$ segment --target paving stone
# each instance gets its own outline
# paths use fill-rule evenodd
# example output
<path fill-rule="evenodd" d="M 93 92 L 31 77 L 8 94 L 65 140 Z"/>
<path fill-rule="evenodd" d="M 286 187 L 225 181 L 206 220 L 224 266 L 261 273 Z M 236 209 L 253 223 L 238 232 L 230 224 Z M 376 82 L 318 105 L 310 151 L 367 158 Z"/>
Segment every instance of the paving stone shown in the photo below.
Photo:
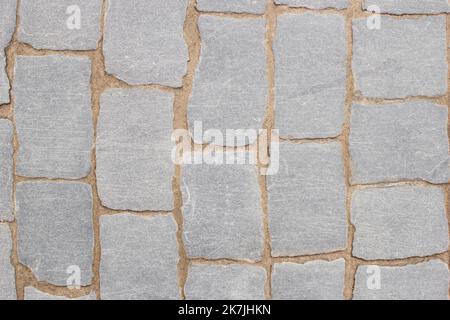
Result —
<path fill-rule="evenodd" d="M 315 261 L 300 265 L 300 264 L 289 263 L 275 264 L 272 276 L 272 297 L 276 300 L 343 300 L 344 296 L 344 286 L 345 264 L 344 258 L 332 262 L 320 261 Z"/>
<path fill-rule="evenodd" d="M 2 0 L 2 8 L 0 11 L 0 105 L 10 103 L 10 98 L 9 94 L 10 86 L 9 80 L 7 76 L 5 68 L 6 66 L 6 57 L 5 50 L 11 40 L 12 36 L 14 32 L 16 21 L 16 0 Z"/>
<path fill-rule="evenodd" d="M 258 183 L 258 174 L 256 166 L 248 164 L 244 165 L 211 165 L 204 164 L 184 166 L 182 176 L 183 186 L 184 242 L 188 257 L 200 257 L 214 259 L 223 258 L 256 260 L 261 258 L 263 247 L 262 210 L 260 204 L 260 191 Z"/>
<path fill-rule="evenodd" d="M 352 182 L 361 184 L 368 183 L 418 179 L 436 183 L 447 183 L 449 179 L 449 152 L 447 130 L 447 123 L 448 111 L 446 107 L 433 104 L 429 102 L 422 101 L 399 104 L 373 105 L 354 105 L 352 109 L 351 121 L 350 150 L 352 162 Z"/>
<path fill-rule="evenodd" d="M 193 265 L 189 271 L 185 289 L 187 299 L 192 300 L 264 300 L 264 290 L 266 278 L 266 272 L 263 268 L 250 266 L 236 265 L 220 266 L 222 265 L 212 266 L 199 266 Z"/>
<path fill-rule="evenodd" d="M 21 176 L 75 179 L 87 176 L 90 171 L 91 152 L 93 140 L 93 131 L 90 88 L 91 64 L 90 59 L 83 57 L 70 57 L 58 55 L 33 57 L 27 56 L 18 56 L 16 60 L 14 89 L 16 128 L 20 147 L 18 154 L 17 173 Z"/>
<path fill-rule="evenodd" d="M 89 295 L 76 298 L 73 299 L 62 296 L 57 296 L 45 293 L 36 289 L 32 287 L 25 287 L 25 291 L 24 300 L 28 300 L 37 301 L 42 300 L 47 301 L 51 301 L 56 300 L 54 301 L 77 300 L 96 300 L 96 297 L 94 293 L 89 294 Z"/>
<path fill-rule="evenodd" d="M 13 221 L 13 201 L 12 197 L 13 183 L 13 148 L 12 144 L 13 136 L 13 126 L 10 120 L 0 119 L 0 194 L 0 221 Z"/>
<path fill-rule="evenodd" d="M 450 9 L 448 0 L 404 0 L 400 1 L 384 0 L 363 0 L 363 6 L 364 10 L 368 10 L 372 6 L 377 6 L 380 10 L 381 13 L 402 14 L 420 14 L 443 13 L 450 12 Z"/>
<path fill-rule="evenodd" d="M 353 193 L 352 209 L 352 221 L 356 229 L 353 247 L 353 254 L 366 260 L 385 259 L 396 259 L 419 256 L 427 256 L 447 251 L 449 246 L 448 231 L 448 225 L 445 208 L 445 195 L 441 188 L 406 186 L 357 190 Z"/>
<path fill-rule="evenodd" d="M 275 0 L 275 3 L 278 4 L 287 5 L 291 7 L 303 7 L 313 9 L 321 9 L 332 8 L 343 9 L 347 8 L 348 4 L 348 0 Z"/>
<path fill-rule="evenodd" d="M 80 268 L 80 282 L 82 286 L 91 284 L 93 256 L 93 229 L 92 214 L 93 204 L 91 187 L 87 184 L 81 183 L 70 183 L 27 182 L 17 184 L 16 197 L 16 216 L 18 228 L 18 247 L 19 261 L 30 268 L 34 273 L 38 280 L 65 287 L 70 276 L 67 272 L 69 267 L 76 266 Z"/>
<path fill-rule="evenodd" d="M 92 50 L 97 48 L 98 42 L 100 35 L 100 29 L 102 0 L 22 0 L 20 7 L 20 19 L 19 40 L 39 49 L 66 50 Z"/>
<path fill-rule="evenodd" d="M 290 136 L 296 138 L 321 138 L 338 136 L 342 130 L 344 119 L 344 107 L 346 91 L 346 56 L 345 17 L 338 15 L 322 15 L 309 13 L 299 15 L 287 14 L 279 16 L 276 36 L 274 45 L 276 84 L 276 125 L 282 136 Z"/>
<path fill-rule="evenodd" d="M 106 71 L 131 84 L 147 84 L 152 83 L 177 87 L 181 87 L 183 77 L 187 70 L 188 52 L 184 39 L 184 33 L 183 29 L 188 0 L 111 0 L 107 11 L 104 42 L 104 50 Z"/>
<path fill-rule="evenodd" d="M 173 210 L 172 180 L 174 167 L 171 157 L 173 146 L 171 139 L 173 123 L 173 95 L 156 91 L 152 91 L 137 89 L 113 89 L 105 92 L 101 98 L 101 109 L 98 127 L 97 146 L 97 178 L 99 195 L 103 204 L 111 209 L 140 211 L 151 210 Z"/>
<path fill-rule="evenodd" d="M 150 218 L 139 217 L 127 214 L 112 216 L 102 216 L 100 233 L 102 253 L 100 271 L 100 283 L 102 298 L 107 300 L 162 299 L 179 299 L 178 276 L 177 266 L 179 258 L 176 237 L 177 228 L 172 216 L 161 216 Z"/>
<path fill-rule="evenodd" d="M 15 300 L 16 298 L 15 276 L 15 272 L 13 267 L 11 263 L 12 245 L 11 233 L 8 224 L 0 224 L 0 289 L 0 300 Z"/>
<path fill-rule="evenodd" d="M 374 270 L 374 267 L 362 266 L 358 268 L 356 275 L 356 281 L 354 293 L 354 300 L 448 300 L 449 276 L 448 265 L 440 261 L 433 260 L 429 262 L 412 265 L 396 267 L 379 267 L 378 271 Z M 379 289 L 373 288 L 373 277 L 379 275 Z"/>
<path fill-rule="evenodd" d="M 280 169 L 278 174 L 267 177 L 269 200 L 269 216 L 272 250 L 273 256 L 291 256 L 331 252 L 346 249 L 347 229 L 345 205 L 346 192 L 345 187 L 344 168 L 340 143 L 320 144 L 316 143 L 300 144 L 280 143 Z"/>
<path fill-rule="evenodd" d="M 264 13 L 267 1 L 265 0 L 197 0 L 197 9 L 201 11 L 221 12 L 225 12 L 246 13 L 260 14 Z"/>
<path fill-rule="evenodd" d="M 444 16 L 429 16 L 420 18 L 400 19 L 383 16 L 381 22 L 381 28 L 377 30 L 370 30 L 367 26 L 367 18 L 353 20 L 353 70 L 355 78 L 356 90 L 366 97 L 379 98 L 403 98 L 409 96 L 436 96 L 445 95 L 448 88 L 447 83 L 448 67 L 446 57 L 447 52 L 446 33 L 446 21 Z"/>
<path fill-rule="evenodd" d="M 241 19 L 206 16 L 201 16 L 198 22 L 202 40 L 200 61 L 197 67 L 193 85 L 193 89 L 188 108 L 188 117 L 191 129 L 196 121 L 201 121 L 204 131 L 212 129 L 220 130 L 224 136 L 227 130 L 248 129 L 257 130 L 261 128 L 267 104 L 268 86 L 266 66 L 265 33 L 265 19 Z M 242 143 L 229 141 L 225 144 L 231 146 L 250 144 L 254 142 L 254 138 Z M 198 143 L 209 142 L 211 140 L 194 137 L 194 141 Z"/>

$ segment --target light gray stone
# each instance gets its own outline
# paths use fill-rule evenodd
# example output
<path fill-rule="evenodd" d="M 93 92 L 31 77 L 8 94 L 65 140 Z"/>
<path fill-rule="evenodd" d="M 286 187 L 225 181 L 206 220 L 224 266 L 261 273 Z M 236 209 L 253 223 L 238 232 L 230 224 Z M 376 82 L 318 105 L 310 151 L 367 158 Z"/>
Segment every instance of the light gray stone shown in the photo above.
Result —
<path fill-rule="evenodd" d="M 13 139 L 13 126 L 10 120 L 0 119 L 0 194 L 0 221 L 13 221 L 13 194 L 12 196 L 13 188 L 13 147 L 12 143 Z"/>
<path fill-rule="evenodd" d="M 287 5 L 291 7 L 303 7 L 313 9 L 321 9 L 332 8 L 343 9 L 347 8 L 348 4 L 348 0 L 275 0 L 275 3 L 278 4 Z"/>
<path fill-rule="evenodd" d="M 190 268 L 185 288 L 186 298 L 190 300 L 264 300 L 264 291 L 266 276 L 266 272 L 263 268 L 259 267 L 239 265 L 230 265 L 224 266 L 220 265 L 214 266 L 203 266 L 195 265 Z"/>
<path fill-rule="evenodd" d="M 193 89 L 188 108 L 188 117 L 191 130 L 196 122 L 201 120 L 204 132 L 211 129 L 220 130 L 225 137 L 226 130 L 251 129 L 256 130 L 261 129 L 267 103 L 268 88 L 266 60 L 266 53 L 264 45 L 265 33 L 265 20 L 261 18 L 257 19 L 241 19 L 206 16 L 201 16 L 199 20 L 199 27 L 202 41 L 200 61 L 197 67 L 193 85 Z M 246 142 L 228 141 L 224 144 L 230 146 L 252 144 L 256 139 L 251 136 Z M 206 137 L 193 136 L 194 141 L 200 144 L 212 141 Z M 220 145 L 221 143 L 213 142 Z"/>
<path fill-rule="evenodd" d="M 338 251 L 346 248 L 347 230 L 345 205 L 346 193 L 344 171 L 341 146 L 339 143 L 321 144 L 316 143 L 300 144 L 280 143 L 280 169 L 278 174 L 267 177 L 269 200 L 269 219 L 271 236 L 272 252 L 273 256 L 293 256 Z"/>
<path fill-rule="evenodd" d="M 377 6 L 382 13 L 401 14 L 422 14 L 439 13 L 443 13 L 450 12 L 450 8 L 448 0 L 403 0 L 399 1 L 385 0 L 363 0 L 363 6 L 364 10 L 369 10 L 371 6 Z"/>
<path fill-rule="evenodd" d="M 315 261 L 300 265 L 300 264 L 289 263 L 275 264 L 272 276 L 272 297 L 276 300 L 343 300 L 344 296 L 344 287 L 345 265 L 344 259 L 340 259 L 332 262 L 320 261 Z"/>
<path fill-rule="evenodd" d="M 354 293 L 354 300 L 448 300 L 449 276 L 448 265 L 440 261 L 433 260 L 429 262 L 412 265 L 396 267 L 388 267 L 360 266 L 357 271 L 356 276 L 356 281 Z M 374 282 L 374 276 L 379 276 L 379 288 L 373 287 L 378 283 Z"/>
<path fill-rule="evenodd" d="M 5 70 L 6 64 L 6 55 L 5 50 L 10 42 L 15 29 L 16 21 L 16 10 L 17 0 L 2 0 L 1 4 L 0 17 L 0 105 L 9 103 L 10 101 L 9 90 L 10 92 L 10 83 Z"/>
<path fill-rule="evenodd" d="M 201 11 L 224 12 L 247 13 L 260 14 L 264 13 L 267 1 L 265 0 L 197 0 L 197 9 Z"/>
<path fill-rule="evenodd" d="M 140 217 L 129 214 L 123 214 L 112 216 L 102 216 L 100 233 L 102 253 L 100 271 L 100 283 L 102 299 L 111 300 L 179 299 L 179 295 L 177 266 L 179 258 L 176 237 L 177 228 L 172 216 L 161 216 L 150 218 Z"/>
<path fill-rule="evenodd" d="M 106 71 L 131 84 L 158 84 L 176 87 L 181 87 L 183 77 L 187 70 L 188 52 L 184 39 L 184 33 L 183 29 L 188 0 L 110 0 L 107 12 L 104 41 L 104 50 Z"/>
<path fill-rule="evenodd" d="M 350 149 L 352 164 L 352 183 L 394 182 L 401 180 L 412 180 L 417 179 L 424 180 L 434 183 L 447 183 L 449 179 L 449 151 L 447 129 L 448 109 L 444 106 L 435 105 L 429 102 L 422 101 L 399 104 L 373 105 L 356 105 L 352 107 L 350 140 Z"/>
<path fill-rule="evenodd" d="M 353 254 L 366 260 L 385 259 L 396 259 L 419 256 L 427 256 L 447 251 L 449 246 L 448 231 L 448 222 L 446 218 L 445 203 L 445 196 L 442 188 L 406 186 L 357 190 L 353 194 L 351 218 L 356 230 L 353 245 Z"/>
<path fill-rule="evenodd" d="M 65 50 L 92 50 L 97 48 L 100 32 L 102 0 L 22 0 L 20 7 L 20 20 L 19 37 L 20 41 L 29 44 L 35 48 L 40 49 Z"/>
<path fill-rule="evenodd" d="M 111 209 L 140 211 L 151 210 L 172 210 L 173 206 L 172 180 L 174 167 L 171 157 L 173 146 L 171 139 L 173 123 L 173 95 L 156 91 L 151 91 L 139 89 L 112 89 L 105 92 L 101 98 L 101 107 L 98 128 L 97 145 L 97 178 L 99 195 L 103 204 Z"/>
<path fill-rule="evenodd" d="M 74 300 L 72 301 L 80 300 L 78 301 L 89 300 L 96 300 L 96 297 L 94 293 L 92 293 L 86 296 L 84 296 L 77 298 L 70 298 L 63 296 L 57 296 L 45 293 L 32 287 L 25 287 L 24 298 L 24 300 L 38 301 L 42 300 L 47 301 L 67 301 Z"/>
<path fill-rule="evenodd" d="M 256 166 L 248 164 L 244 165 L 232 164 L 214 165 L 203 164 L 184 166 L 182 174 L 182 181 L 184 225 L 184 244 L 189 257 L 200 257 L 213 259 L 224 258 L 257 260 L 261 258 L 263 246 L 262 210 L 260 204 L 260 189 L 258 183 L 258 172 Z"/>
<path fill-rule="evenodd" d="M 274 42 L 276 86 L 276 128 L 279 128 L 281 135 L 297 138 L 321 138 L 338 136 L 342 130 L 344 118 L 344 107 L 346 91 L 346 58 L 345 17 L 338 15 L 323 15 L 306 13 L 299 15 L 287 14 L 279 16 L 276 37 Z"/>
<path fill-rule="evenodd" d="M 70 57 L 59 55 L 33 57 L 29 56 L 18 56 L 16 60 L 13 94 L 15 95 L 15 111 L 16 127 L 20 147 L 18 154 L 17 173 L 21 176 L 75 179 L 86 177 L 90 173 L 91 152 L 93 141 L 93 130 L 91 104 L 90 75 L 91 61 L 84 57 Z"/>
<path fill-rule="evenodd" d="M 409 96 L 438 96 L 446 94 L 448 87 L 447 83 L 448 67 L 446 57 L 447 53 L 446 30 L 446 21 L 444 16 L 429 16 L 420 18 L 402 19 L 401 20 L 384 16 L 381 20 L 381 28 L 377 30 L 370 30 L 367 25 L 367 18 L 353 19 L 353 69 L 355 80 L 356 90 L 360 92 L 362 96 L 376 98 L 403 98 Z"/>
<path fill-rule="evenodd" d="M 14 268 L 11 262 L 12 248 L 12 244 L 11 233 L 8 224 L 0 224 L 0 289 L 0 300 L 14 300 L 18 297 L 16 296 L 15 277 L 15 273 Z"/>
<path fill-rule="evenodd" d="M 17 184 L 16 197 L 16 216 L 18 228 L 18 247 L 19 261 L 31 269 L 39 281 L 44 281 L 56 285 L 65 286 L 71 273 L 67 273 L 69 267 L 75 266 L 80 269 L 81 285 L 90 285 L 92 276 L 93 250 L 93 204 L 91 187 L 87 184 L 81 183 L 71 183 L 25 182 Z"/>

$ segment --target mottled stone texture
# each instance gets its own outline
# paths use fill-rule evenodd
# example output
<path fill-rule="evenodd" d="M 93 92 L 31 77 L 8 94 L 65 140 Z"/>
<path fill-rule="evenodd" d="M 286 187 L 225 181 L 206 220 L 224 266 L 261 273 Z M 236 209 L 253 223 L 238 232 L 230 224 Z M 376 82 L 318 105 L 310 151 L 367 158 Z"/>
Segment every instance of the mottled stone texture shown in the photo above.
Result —
<path fill-rule="evenodd" d="M 394 267 L 379 267 L 378 271 L 374 271 L 373 267 L 362 266 L 357 269 L 356 280 L 354 295 L 354 300 L 448 300 L 449 274 L 448 265 L 440 261 L 433 260 L 429 262 L 413 265 Z M 374 282 L 374 276 L 379 276 L 379 289 L 373 289 Z"/>
<path fill-rule="evenodd" d="M 382 13 L 401 14 L 422 14 L 439 13 L 443 13 L 450 12 L 450 9 L 448 0 L 399 0 L 395 1 L 391 0 L 363 0 L 363 6 L 364 10 L 369 10 L 371 6 L 377 6 Z"/>
<path fill-rule="evenodd" d="M 43 281 L 60 286 L 65 286 L 70 275 L 67 271 L 69 267 L 76 266 L 80 268 L 81 286 L 90 285 L 92 276 L 93 248 L 93 204 L 91 187 L 87 184 L 63 182 L 59 183 L 37 182 L 26 182 L 17 184 L 16 197 L 16 209 L 18 232 L 18 249 L 19 261 L 31 269 L 39 281 Z"/>
<path fill-rule="evenodd" d="M 106 71 L 131 84 L 145 84 L 152 83 L 177 87 L 182 86 L 182 78 L 187 69 L 188 51 L 184 39 L 183 28 L 188 0 L 110 0 L 106 16 L 106 20 L 104 44 L 104 51 L 106 67 Z"/>
<path fill-rule="evenodd" d="M 172 179 L 174 167 L 171 157 L 173 146 L 171 140 L 173 117 L 173 95 L 156 91 L 136 89 L 112 89 L 105 92 L 101 98 L 101 103 L 97 141 L 97 178 L 99 195 L 103 204 L 111 209 L 140 211 L 151 210 L 172 210 L 173 205 Z"/>
<path fill-rule="evenodd" d="M 91 70 L 91 60 L 85 57 L 71 57 L 59 55 L 49 56 L 20 56 L 16 58 L 14 87 L 16 129 L 20 146 L 18 154 L 17 173 L 21 176 L 76 179 L 87 176 L 90 171 L 91 154 L 93 135 L 90 82 Z"/>
<path fill-rule="evenodd" d="M 20 7 L 20 20 L 19 37 L 20 41 L 27 43 L 38 49 L 69 50 L 83 50 L 96 49 L 100 34 L 100 16 L 103 0 L 22 0 Z"/>
<path fill-rule="evenodd" d="M 344 286 L 345 262 L 342 258 L 333 262 L 319 261 L 309 262 L 303 265 L 290 263 L 275 264 L 272 276 L 272 293 L 273 299 L 280 300 L 342 300 L 344 297 Z"/>
<path fill-rule="evenodd" d="M 447 251 L 449 246 L 448 233 L 448 225 L 445 208 L 445 195 L 441 188 L 402 186 L 401 187 L 379 188 L 358 190 L 353 193 L 351 218 L 356 230 L 354 239 L 353 250 L 354 255 L 368 260 L 381 259 L 395 259 L 419 256 L 427 256 Z"/>
<path fill-rule="evenodd" d="M 344 119 L 344 106 L 346 91 L 346 60 L 345 17 L 338 15 L 307 14 L 286 14 L 278 17 L 277 31 L 274 44 L 276 85 L 276 125 L 282 136 L 290 136 L 296 138 L 320 138 L 337 136 L 341 133 Z"/>
<path fill-rule="evenodd" d="M 74 300 L 72 301 L 81 300 L 79 301 L 86 300 L 96 300 L 95 294 L 93 292 L 89 295 L 71 299 L 64 296 L 57 296 L 45 293 L 32 287 L 25 287 L 24 298 L 24 300 L 38 301 L 42 300 L 47 301 L 65 301 Z"/>
<path fill-rule="evenodd" d="M 193 86 L 193 91 L 189 101 L 188 112 L 188 117 L 191 130 L 195 121 L 201 121 L 204 130 L 215 129 L 220 130 L 224 136 L 227 129 L 252 129 L 257 130 L 261 128 L 265 113 L 267 102 L 268 87 L 266 65 L 266 53 L 264 45 L 265 33 L 265 19 L 243 19 L 203 16 L 199 20 L 199 27 L 202 39 L 200 60 L 196 70 Z M 255 139 L 249 139 L 247 143 L 227 142 L 228 146 L 252 144 Z M 196 143 L 210 142 L 211 140 L 194 137 Z"/>
<path fill-rule="evenodd" d="M 429 16 L 420 18 L 398 19 L 384 16 L 381 20 L 381 28 L 377 30 L 370 30 L 367 25 L 367 18 L 353 19 L 353 69 L 355 80 L 356 90 L 360 92 L 362 96 L 377 98 L 403 98 L 409 96 L 436 96 L 443 95 L 448 91 L 447 78 L 448 74 L 446 32 L 446 21 L 444 16 Z"/>
<path fill-rule="evenodd" d="M 286 5 L 293 7 L 303 7 L 313 9 L 321 9 L 332 8 L 343 9 L 347 8 L 348 4 L 348 0 L 275 0 L 276 5 L 277 4 L 281 4 Z"/>
<path fill-rule="evenodd" d="M 10 86 L 9 80 L 7 76 L 5 68 L 6 66 L 6 57 L 5 50 L 11 40 L 15 28 L 16 20 L 16 4 L 17 0 L 2 0 L 1 4 L 0 17 L 0 105 L 5 104 L 10 102 L 10 98 L 9 94 Z"/>
<path fill-rule="evenodd" d="M 264 13 L 267 1 L 265 0 L 197 0 L 197 9 L 201 11 L 231 12 L 242 13 L 249 13 L 260 14 Z"/>
<path fill-rule="evenodd" d="M 13 267 L 11 263 L 12 247 L 12 243 L 11 234 L 8 224 L 0 224 L 0 289 L 0 300 L 16 300 L 15 276 L 15 272 Z"/>
<path fill-rule="evenodd" d="M 246 266 L 242 265 L 214 266 L 209 265 L 201 266 L 194 265 L 189 270 L 188 277 L 185 288 L 186 298 L 190 300 L 264 300 L 264 289 L 266 277 L 266 271 L 260 267 Z"/>
<path fill-rule="evenodd" d="M 178 275 L 177 266 L 179 257 L 176 239 L 176 224 L 171 216 L 162 216 L 150 218 L 139 217 L 128 214 L 101 217 L 100 230 L 102 253 L 100 271 L 100 284 L 102 299 L 110 300 L 155 299 L 178 299 Z"/>
<path fill-rule="evenodd" d="M 340 143 L 320 144 L 315 143 L 305 144 L 299 144 L 281 143 L 280 148 L 280 170 L 278 174 L 267 177 L 269 200 L 269 213 L 272 253 L 276 256 L 290 256 L 312 254 L 342 250 L 346 247 L 347 229 L 345 207 L 346 193 L 345 189 L 344 168 Z"/>
<path fill-rule="evenodd" d="M 447 183 L 449 179 L 449 153 L 447 127 L 448 110 L 445 106 L 435 105 L 429 102 L 420 101 L 399 104 L 377 105 L 356 105 L 352 107 L 350 140 L 350 149 L 352 165 L 352 183 L 366 183 L 421 179 L 434 183 Z"/>
<path fill-rule="evenodd" d="M 0 119 L 0 221 L 12 221 L 13 219 L 13 170 L 13 125 L 10 120 Z"/>

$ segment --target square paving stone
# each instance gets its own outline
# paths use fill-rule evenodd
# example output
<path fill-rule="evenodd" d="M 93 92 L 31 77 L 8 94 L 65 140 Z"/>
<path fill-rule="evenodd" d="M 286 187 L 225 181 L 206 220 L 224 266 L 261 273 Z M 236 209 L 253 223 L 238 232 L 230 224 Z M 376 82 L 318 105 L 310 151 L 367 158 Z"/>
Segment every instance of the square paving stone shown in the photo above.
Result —
<path fill-rule="evenodd" d="M 265 0 L 197 0 L 197 9 L 201 11 L 226 12 L 245 13 L 249 13 L 260 14 L 264 13 L 267 1 Z"/>
<path fill-rule="evenodd" d="M 0 300 L 16 300 L 15 272 L 14 268 L 11 262 L 12 248 L 12 242 L 11 233 L 8 224 L 0 224 L 0 289 Z"/>
<path fill-rule="evenodd" d="M 287 5 L 291 7 L 301 7 L 313 9 L 321 9 L 332 8 L 343 9 L 347 8 L 348 4 L 348 0 L 275 0 L 275 3 L 278 4 Z"/>
<path fill-rule="evenodd" d="M 6 61 L 5 50 L 10 42 L 15 29 L 16 21 L 16 8 L 17 0 L 2 0 L 2 8 L 0 11 L 0 105 L 9 103 L 10 101 L 9 90 L 10 92 L 10 84 L 5 69 L 6 65 Z"/>
<path fill-rule="evenodd" d="M 382 13 L 401 14 L 422 14 L 443 13 L 450 12 L 450 8 L 448 0 L 403 0 L 399 1 L 385 0 L 363 0 L 363 6 L 364 10 L 368 10 L 372 6 L 377 6 Z"/>
<path fill-rule="evenodd" d="M 13 148 L 13 126 L 10 120 L 0 119 L 0 195 L 0 221 L 13 221 Z"/>

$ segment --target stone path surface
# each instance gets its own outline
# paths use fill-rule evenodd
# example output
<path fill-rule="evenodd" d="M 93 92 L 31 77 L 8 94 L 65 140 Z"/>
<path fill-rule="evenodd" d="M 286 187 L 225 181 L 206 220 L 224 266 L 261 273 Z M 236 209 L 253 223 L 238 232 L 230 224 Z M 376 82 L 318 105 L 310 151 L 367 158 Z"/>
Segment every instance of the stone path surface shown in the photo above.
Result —
<path fill-rule="evenodd" d="M 450 176 L 449 138 L 450 56 L 450 8 L 448 0 L 42 0 L 0 0 L 0 300 L 217 299 L 359 300 L 364 299 L 449 300 Z"/>

